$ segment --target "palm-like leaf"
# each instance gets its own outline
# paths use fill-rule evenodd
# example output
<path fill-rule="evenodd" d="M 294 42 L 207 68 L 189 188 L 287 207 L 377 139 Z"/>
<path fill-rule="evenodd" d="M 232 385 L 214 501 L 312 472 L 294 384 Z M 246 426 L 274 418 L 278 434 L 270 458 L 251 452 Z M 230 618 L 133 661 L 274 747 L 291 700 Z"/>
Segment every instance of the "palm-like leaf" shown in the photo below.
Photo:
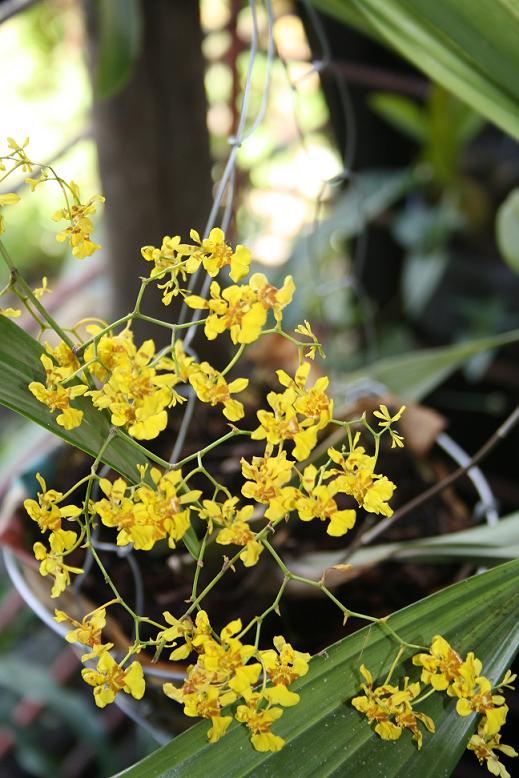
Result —
<path fill-rule="evenodd" d="M 421 70 L 512 136 L 519 139 L 519 83 L 516 77 L 519 67 L 519 4 L 517 0 L 401 0 L 311 0 L 316 7 L 373 36 L 397 51 Z"/>
<path fill-rule="evenodd" d="M 126 778 L 158 778 L 162 776 L 198 778 L 213 775 L 223 778 L 262 778 L 293 775 L 299 778 L 364 775 L 374 778 L 440 778 L 451 774 L 476 724 L 475 717 L 461 718 L 454 712 L 454 702 L 443 695 L 433 695 L 419 707 L 436 721 L 436 734 L 425 737 L 423 749 L 418 753 L 409 736 L 392 743 L 381 741 L 349 702 L 359 689 L 359 666 L 362 661 L 378 678 L 384 678 L 398 647 L 379 627 L 367 627 L 335 644 L 312 660 L 309 673 L 293 687 L 301 694 L 301 703 L 287 711 L 276 725 L 277 732 L 286 739 L 286 747 L 276 754 L 257 753 L 250 747 L 245 729 L 236 723 L 215 746 L 207 743 L 207 721 L 195 726 L 139 763 L 120 774 Z M 398 612 L 391 617 L 390 624 L 405 640 L 427 645 L 435 633 L 442 634 L 462 653 L 473 649 L 483 662 L 485 673 L 494 681 L 501 677 L 516 653 L 519 643 L 519 559 L 452 586 Z M 419 676 L 408 660 L 412 652 L 408 651 L 397 668 L 395 677 Z"/>

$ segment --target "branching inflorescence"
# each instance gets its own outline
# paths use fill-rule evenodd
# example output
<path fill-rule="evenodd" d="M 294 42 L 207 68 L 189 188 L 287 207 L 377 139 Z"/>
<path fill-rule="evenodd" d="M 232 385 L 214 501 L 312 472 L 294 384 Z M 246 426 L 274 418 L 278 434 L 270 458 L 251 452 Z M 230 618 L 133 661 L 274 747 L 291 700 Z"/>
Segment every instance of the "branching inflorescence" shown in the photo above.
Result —
<path fill-rule="evenodd" d="M 380 625 L 399 646 L 421 651 L 413 661 L 422 668 L 422 683 L 457 698 L 457 713 L 479 712 L 484 717 L 469 746 L 497 774 L 495 749 L 513 756 L 512 749 L 499 743 L 499 732 L 508 710 L 498 689 L 510 683 L 509 675 L 496 690 L 481 674 L 481 664 L 470 653 L 464 662 L 441 636 L 434 639 L 430 650 L 404 642 L 384 620 L 351 611 L 320 581 L 292 574 L 276 549 L 275 535 L 279 524 L 320 521 L 327 536 L 342 537 L 356 524 L 357 510 L 343 506 L 345 497 L 352 498 L 363 511 L 389 520 L 395 484 L 377 470 L 380 441 L 386 435 L 394 448 L 403 446 L 403 438 L 394 428 L 405 408 L 392 412 L 382 404 L 370 421 L 366 416 L 349 422 L 335 417 L 328 378 L 311 369 L 313 361 L 323 350 L 308 321 L 298 326 L 293 334 L 283 330 L 283 312 L 296 290 L 290 275 L 278 289 L 261 272 L 248 276 L 252 255 L 245 246 L 230 247 L 221 228 L 213 228 L 205 239 L 192 229 L 189 244 L 177 236 L 165 236 L 160 247 L 144 246 L 142 257 L 152 268 L 142 282 L 133 311 L 112 323 L 91 319 L 64 331 L 39 302 L 48 283 L 33 291 L 19 275 L 4 246 L 0 247 L 12 276 L 4 292 L 13 292 L 40 325 L 40 339 L 50 329 L 59 335 L 58 346 L 46 343 L 41 357 L 42 375 L 27 386 L 30 392 L 54 414 L 57 424 L 70 431 L 83 423 L 85 400 L 110 419 L 111 429 L 88 474 L 64 493 L 48 488 L 40 474 L 38 498 L 25 500 L 25 508 L 45 537 L 33 545 L 41 575 L 52 578 L 52 597 L 58 597 L 82 569 L 67 562 L 74 551 L 87 549 L 111 590 L 111 598 L 78 621 L 59 609 L 55 619 L 72 627 L 66 638 L 85 647 L 83 678 L 93 688 L 96 704 L 103 708 L 123 692 L 140 700 L 146 690 L 142 664 L 135 657 L 148 649 L 157 657 L 166 651 L 170 661 L 189 660 L 183 685 L 164 684 L 164 694 L 182 705 L 186 716 L 209 719 L 208 739 L 213 742 L 223 736 L 233 717 L 249 729 L 253 747 L 261 751 L 278 751 L 284 742 L 271 728 L 286 708 L 299 703 L 299 695 L 289 687 L 308 672 L 310 658 L 277 635 L 273 648 L 261 647 L 262 623 L 277 609 L 291 580 L 317 588 L 337 606 L 344 619 L 352 615 Z M 183 613 L 164 612 L 162 623 L 135 612 L 124 599 L 102 563 L 91 537 L 99 523 L 113 530 L 117 545 L 145 552 L 164 540 L 172 550 L 192 533 L 195 516 L 206 531 L 198 543 L 191 596 Z M 247 624 L 236 618 L 216 633 L 203 606 L 208 594 L 241 563 L 246 569 L 255 566 L 264 553 L 281 569 L 281 584 L 273 602 Z M 420 683 L 405 680 L 403 689 L 390 684 L 391 670 L 383 685 L 374 689 L 371 673 L 363 665 L 364 693 L 351 703 L 368 718 L 381 738 L 396 739 L 408 728 L 420 748 L 422 739 L 419 724 L 434 732 L 433 720 L 413 707 L 429 693 L 420 695 Z M 239 375 L 239 362 L 249 344 L 273 333 L 288 340 L 298 352 L 299 364 L 294 375 L 277 370 L 278 388 L 269 393 L 252 430 L 235 426 L 245 417 L 243 393 L 250 381 Z M 229 424 L 229 432 L 172 464 L 136 441 L 151 441 L 167 429 L 169 416 L 181 408 L 191 391 L 201 403 L 217 408 Z M 27 179 L 32 189 L 54 180 L 62 190 L 66 206 L 53 217 L 69 223 L 56 239 L 69 241 L 74 255 L 81 259 L 95 252 L 90 216 L 103 198 L 96 195 L 83 204 L 77 184 L 64 182 L 51 168 L 42 167 L 38 177 Z M 247 436 L 262 448 L 260 455 L 241 460 L 242 492 L 235 494 L 203 464 L 207 453 L 237 436 Z M 131 484 L 120 476 L 103 477 L 99 471 L 109 445 L 119 435 L 154 464 L 138 465 L 139 481 Z M 134 641 L 118 661 L 111 643 L 102 642 L 107 610 L 122 606 L 134 621 Z M 226 336 L 236 349 L 223 370 L 197 358 L 185 342 L 196 327 L 210 341 Z M 145 315 L 141 310 L 143 296 L 150 283 L 160 287 L 165 307 L 176 297 L 193 312 L 191 320 L 174 323 Z M 152 339 L 136 344 L 131 324 L 140 318 L 169 331 L 169 345 L 158 351 Z M 212 544 L 234 547 L 230 559 L 222 553 L 222 568 L 198 591 L 204 556 Z M 10 151 L 0 162 L 5 177 L 19 168 L 29 173 L 34 166 L 22 146 L 10 139 Z M 344 445 L 329 448 L 323 462 L 314 455 L 320 437 L 331 425 L 344 431 Z M 208 298 L 193 294 L 187 280 L 204 273 L 212 279 Z M 7 194 L 0 197 L 1 208 L 17 203 L 18 195 Z M 196 474 L 207 481 L 206 489 L 192 488 L 189 483 Z M 18 316 L 18 308 L 0 308 L 3 316 Z M 79 505 L 73 495 L 81 488 L 86 493 Z"/>

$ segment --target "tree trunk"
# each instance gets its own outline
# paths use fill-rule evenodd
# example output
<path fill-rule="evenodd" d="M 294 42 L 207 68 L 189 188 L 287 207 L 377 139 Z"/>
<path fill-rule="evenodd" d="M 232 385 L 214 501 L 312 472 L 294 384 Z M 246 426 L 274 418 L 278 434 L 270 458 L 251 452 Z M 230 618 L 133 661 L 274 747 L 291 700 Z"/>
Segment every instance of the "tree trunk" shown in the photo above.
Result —
<path fill-rule="evenodd" d="M 187 240 L 191 226 L 203 230 L 211 202 L 211 164 L 206 116 L 206 100 L 204 86 L 204 64 L 198 2 L 182 0 L 141 0 L 143 30 L 141 51 L 129 81 L 114 97 L 93 102 L 93 123 L 98 150 L 100 174 L 107 201 L 104 212 L 113 294 L 113 314 L 117 317 L 126 313 L 133 306 L 139 286 L 139 276 L 147 274 L 150 266 L 141 258 L 140 247 L 151 244 L 159 247 L 163 236 L 179 234 Z M 90 59 L 94 70 L 98 43 L 98 27 L 97 2 L 85 2 Z M 175 309 L 165 309 L 157 292 L 149 287 L 142 307 L 146 313 L 175 321 Z"/>

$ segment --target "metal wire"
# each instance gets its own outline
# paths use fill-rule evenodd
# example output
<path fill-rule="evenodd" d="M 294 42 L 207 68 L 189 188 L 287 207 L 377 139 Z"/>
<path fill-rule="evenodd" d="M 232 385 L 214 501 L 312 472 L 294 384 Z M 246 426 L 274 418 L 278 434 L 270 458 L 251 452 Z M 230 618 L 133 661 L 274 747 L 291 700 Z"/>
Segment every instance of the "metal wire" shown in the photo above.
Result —
<path fill-rule="evenodd" d="M 228 142 L 231 147 L 230 153 L 226 162 L 222 176 L 218 184 L 203 234 L 203 238 L 207 238 L 211 230 L 215 225 L 218 212 L 222 204 L 226 190 L 235 172 L 239 148 L 246 139 L 244 135 L 244 128 L 248 113 L 254 67 L 258 52 L 258 41 L 259 35 L 256 8 L 256 0 L 249 0 L 248 4 L 251 15 L 252 24 L 251 43 L 249 54 L 249 59 L 236 132 L 228 138 Z M 197 281 L 198 274 L 194 273 L 190 279 L 188 290 L 192 291 Z M 182 314 L 178 322 L 183 323 Z M 189 343 L 187 336 L 191 330 L 187 330 L 186 339 Z M 265 0 L 269 5 L 271 0 Z"/>
<path fill-rule="evenodd" d="M 10 549 L 4 546 L 1 550 L 6 571 L 14 587 L 31 610 L 56 634 L 63 638 L 68 634 L 71 628 L 64 623 L 56 621 L 51 613 L 31 588 L 22 572 L 20 564 L 15 555 Z M 183 680 L 184 674 L 179 671 L 156 667 L 152 665 L 143 665 L 143 670 L 146 675 L 162 678 L 166 680 Z M 90 647 L 79 644 L 74 644 L 74 649 L 81 653 L 88 651 Z"/>
<path fill-rule="evenodd" d="M 272 65 L 274 57 L 274 43 L 273 30 L 274 20 L 271 0 L 264 0 L 268 23 L 267 63 L 261 105 L 247 133 L 245 127 L 248 117 L 254 67 L 258 52 L 259 35 L 256 4 L 256 0 L 248 0 L 252 23 L 252 32 L 249 59 L 237 129 L 235 135 L 229 138 L 231 150 L 215 194 L 203 235 L 205 239 L 215 225 L 218 213 L 226 195 L 226 200 L 221 225 L 224 232 L 228 229 L 233 213 L 236 185 L 236 168 L 239 149 L 254 133 L 261 124 L 266 114 L 270 89 Z M 32 591 L 13 553 L 5 547 L 2 551 L 6 570 L 13 584 L 29 607 L 56 634 L 64 638 L 69 631 L 67 625 L 56 622 L 50 612 Z M 126 558 L 134 581 L 134 611 L 138 614 L 142 613 L 144 606 L 144 589 L 142 576 L 131 545 L 124 547 L 98 540 L 98 529 L 93 529 L 92 546 L 100 551 L 117 554 Z M 171 457 L 172 462 L 178 458 L 189 430 L 197 398 L 193 390 L 189 387 L 187 403 Z M 129 702 L 121 695 L 115 700 L 122 711 L 140 726 L 148 730 L 159 743 L 166 743 L 172 735 L 156 729 L 137 713 Z M 144 674 L 166 680 L 183 681 L 185 676 L 182 672 L 143 665 Z M 93 554 L 87 550 L 83 567 L 84 571 L 75 581 L 74 588 L 77 594 L 93 564 Z M 190 345 L 196 331 L 196 326 L 187 328 L 183 344 L 185 352 L 197 356 Z M 211 278 L 206 277 L 200 294 L 205 297 L 209 290 Z M 99 492 L 99 483 L 96 478 L 91 496 L 95 500 Z M 112 469 L 105 465 L 99 474 L 105 478 Z M 189 290 L 193 289 L 196 282 L 196 273 L 190 279 Z M 178 322 L 185 322 L 185 312 Z M 194 313 L 191 322 L 197 317 Z"/>
<path fill-rule="evenodd" d="M 345 132 L 345 143 L 342 156 L 344 168 L 343 172 L 347 177 L 353 168 L 357 142 L 357 136 L 356 121 L 351 97 L 346 78 L 334 71 L 333 76 L 339 97 Z M 302 0 L 305 9 L 322 51 L 322 56 L 320 60 L 314 63 L 313 67 L 309 74 L 313 72 L 320 72 L 328 68 L 332 62 L 332 56 L 331 49 L 327 35 L 319 15 L 310 0 Z"/>
<path fill-rule="evenodd" d="M 319 15 L 310 0 L 301 0 L 321 51 L 321 57 L 313 62 L 312 67 L 295 81 L 291 78 L 287 62 L 281 57 L 290 87 L 297 97 L 298 84 L 314 73 L 321 74 L 327 72 L 331 73 L 337 90 L 344 133 L 344 146 L 342 152 L 342 170 L 330 179 L 324 180 L 316 199 L 311 231 L 307 235 L 305 243 L 308 263 L 312 263 L 314 256 L 313 242 L 320 222 L 326 192 L 331 187 L 339 186 L 352 179 L 354 175 L 353 168 L 357 144 L 357 127 L 354 109 L 348 84 L 345 74 L 330 68 L 332 64 L 332 52 L 326 31 Z M 367 244 L 367 233 L 365 229 L 356 240 L 353 258 L 353 270 L 350 276 L 342 286 L 348 286 L 354 293 L 361 311 L 361 325 L 363 329 L 366 348 L 366 362 L 372 361 L 377 355 L 377 340 L 372 307 L 361 280 Z M 297 118 L 296 107 L 296 126 L 302 147 L 306 149 L 305 137 Z"/>
<path fill-rule="evenodd" d="M 196 395 L 193 389 L 191 387 L 185 412 L 183 418 L 170 458 L 170 462 L 174 463 L 178 460 L 183 448 L 192 418 L 196 402 Z"/>
<path fill-rule="evenodd" d="M 273 31 L 274 19 L 271 0 L 263 0 L 268 22 L 267 29 L 268 39 L 266 51 L 267 62 L 261 103 L 258 112 L 247 131 L 245 127 L 248 118 L 254 68 L 259 49 L 259 33 L 257 13 L 257 0 L 249 0 L 248 4 L 251 13 L 252 27 L 249 61 L 243 91 L 242 100 L 236 133 L 228 139 L 231 150 L 215 195 L 204 232 L 204 237 L 208 236 L 210 231 L 216 222 L 217 215 L 227 193 L 227 198 L 221 224 L 225 231 L 231 221 L 234 202 L 236 168 L 238 151 L 260 126 L 266 114 L 270 89 L 272 65 L 274 57 L 274 42 Z M 62 625 L 57 624 L 50 613 L 34 595 L 21 573 L 13 555 L 8 550 L 4 549 L 7 570 L 14 584 L 28 604 L 50 628 L 64 636 L 68 630 Z M 137 614 L 142 612 L 144 600 L 144 588 L 141 574 L 130 545 L 123 548 L 111 543 L 98 541 L 98 529 L 93 529 L 92 546 L 101 551 L 117 554 L 126 558 L 134 580 L 134 609 Z M 184 444 L 193 415 L 197 395 L 192 390 L 188 390 L 188 400 L 181 425 L 172 454 L 172 462 L 177 458 Z M 87 551 L 83 567 L 85 572 L 76 578 L 74 588 L 78 593 L 93 564 L 93 555 Z M 191 342 L 197 327 L 189 327 L 186 332 L 184 347 L 186 353 L 194 354 Z M 92 498 L 95 500 L 99 492 L 99 483 L 97 479 L 93 487 Z M 105 465 L 100 472 L 101 477 L 107 477 L 112 468 Z M 207 277 L 201 294 L 207 294 L 211 278 Z M 194 274 L 190 282 L 190 290 L 196 282 Z"/>
<path fill-rule="evenodd" d="M 479 514 L 484 516 L 486 521 L 489 526 L 496 526 L 499 521 L 499 515 L 495 498 L 488 481 L 481 470 L 478 466 L 473 466 L 467 471 L 466 475 L 470 479 L 479 495 L 480 500 L 475 509 L 475 519 Z M 470 463 L 471 457 L 446 433 L 442 432 L 437 436 L 436 443 L 458 463 L 461 467 L 465 467 Z"/>
<path fill-rule="evenodd" d="M 15 556 L 8 548 L 4 547 L 2 551 L 3 561 L 11 582 L 30 609 L 59 637 L 64 638 L 71 629 L 64 624 L 56 622 L 51 614 L 30 588 Z M 124 695 L 118 695 L 115 700 L 116 706 L 137 724 L 149 732 L 160 745 L 170 741 L 173 733 L 167 733 L 150 724 L 145 716 L 141 715 Z M 164 669 L 144 664 L 143 669 L 144 674 L 149 677 L 157 677 L 163 680 L 181 681 L 185 680 L 185 674 L 178 671 Z M 72 648 L 79 658 L 86 651 L 90 651 L 89 647 L 78 644 L 73 644 Z M 88 667 L 95 667 L 95 662 L 88 661 L 83 664 Z"/>
<path fill-rule="evenodd" d="M 33 612 L 53 631 L 64 638 L 70 630 L 63 624 L 55 622 L 52 615 L 32 590 L 28 584 L 26 579 L 22 573 L 14 554 L 10 549 L 4 546 L 2 549 L 2 556 L 6 571 L 13 585 L 22 598 Z"/>
<path fill-rule="evenodd" d="M 271 0 L 263 0 L 267 18 L 267 32 L 266 67 L 260 108 L 248 131 L 244 131 L 249 112 L 249 105 L 254 68 L 258 53 L 259 34 L 256 7 L 256 0 L 249 0 L 249 9 L 251 14 L 252 28 L 248 65 L 236 133 L 227 140 L 232 148 L 217 188 L 204 232 L 205 239 L 214 226 L 226 192 L 227 198 L 221 225 L 224 232 L 228 229 L 232 217 L 234 202 L 237 159 L 239 150 L 258 128 L 264 120 L 268 105 L 273 62 L 275 53 L 274 34 L 274 18 Z M 174 462 L 178 459 L 188 433 L 197 399 L 193 393 L 186 407 L 171 456 L 169 461 Z M 189 347 L 196 333 L 196 326 L 187 328 L 184 340 L 184 348 Z M 207 296 L 212 279 L 208 275 L 204 281 L 200 294 L 203 298 Z M 187 290 L 192 291 L 197 281 L 197 274 L 192 275 Z M 184 323 L 188 309 L 184 307 L 179 318 L 179 323 Z M 196 311 L 191 316 L 192 323 L 198 315 Z"/>

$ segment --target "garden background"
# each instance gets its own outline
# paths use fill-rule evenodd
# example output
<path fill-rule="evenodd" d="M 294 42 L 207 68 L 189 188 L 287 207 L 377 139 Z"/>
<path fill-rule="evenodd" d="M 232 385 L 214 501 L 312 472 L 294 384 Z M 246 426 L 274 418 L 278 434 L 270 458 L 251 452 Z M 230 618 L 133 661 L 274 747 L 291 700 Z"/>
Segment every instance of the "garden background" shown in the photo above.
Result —
<path fill-rule="evenodd" d="M 6 243 L 28 281 L 35 286 L 45 274 L 53 293 L 48 303 L 53 315 L 65 324 L 95 310 L 97 316 L 121 315 L 133 304 L 142 271 L 141 246 L 159 243 L 163 235 L 186 234 L 193 225 L 202 230 L 220 193 L 229 239 L 249 245 L 257 264 L 277 285 L 291 272 L 299 292 L 287 314 L 290 325 L 310 319 L 327 352 L 326 368 L 344 408 L 370 408 L 374 398 L 389 396 L 408 406 L 405 453 L 388 453 L 385 467 L 399 485 L 397 509 L 443 479 L 484 447 L 480 467 L 441 491 L 380 540 L 386 546 L 358 551 L 359 575 L 338 582 L 349 601 L 382 616 L 466 577 L 478 569 L 516 558 L 519 547 L 518 428 L 514 426 L 519 382 L 519 96 L 517 84 L 519 11 L 515 3 L 480 1 L 476 13 L 467 3 L 341 0 L 248 2 L 233 0 L 103 0 L 1 1 L 0 137 L 29 138 L 33 158 L 55 165 L 88 192 L 102 191 L 108 200 L 96 224 L 103 250 L 83 264 L 71 259 L 48 217 L 61 203 L 41 187 L 12 211 Z M 0 579 L 0 770 L 4 776 L 108 776 L 125 769 L 166 741 L 164 731 L 139 708 L 96 710 L 89 690 L 82 687 L 76 654 L 31 612 L 13 583 L 8 560 Z M 35 463 L 57 445 L 48 433 L 0 407 L 0 541 L 10 554 L 19 541 L 13 516 L 22 522 L 19 506 Z M 282 342 L 255 354 L 257 374 L 291 362 Z M 307 649 L 316 651 L 336 639 L 319 626 Z M 478 773 L 470 754 L 451 773 L 460 778 Z M 299 563 L 308 576 L 323 568 L 325 559 L 308 556 Z M 511 697 L 509 732 L 517 731 L 519 704 Z M 448 533 L 472 531 L 480 531 L 449 540 Z M 31 332 L 31 320 L 23 317 L 17 323 Z M 146 313 L 162 306 L 157 294 Z M 220 192 L 218 182 L 227 175 L 228 187 Z M 0 267 L 0 288 L 9 277 Z M 420 545 L 423 535 L 437 540 Z"/>

